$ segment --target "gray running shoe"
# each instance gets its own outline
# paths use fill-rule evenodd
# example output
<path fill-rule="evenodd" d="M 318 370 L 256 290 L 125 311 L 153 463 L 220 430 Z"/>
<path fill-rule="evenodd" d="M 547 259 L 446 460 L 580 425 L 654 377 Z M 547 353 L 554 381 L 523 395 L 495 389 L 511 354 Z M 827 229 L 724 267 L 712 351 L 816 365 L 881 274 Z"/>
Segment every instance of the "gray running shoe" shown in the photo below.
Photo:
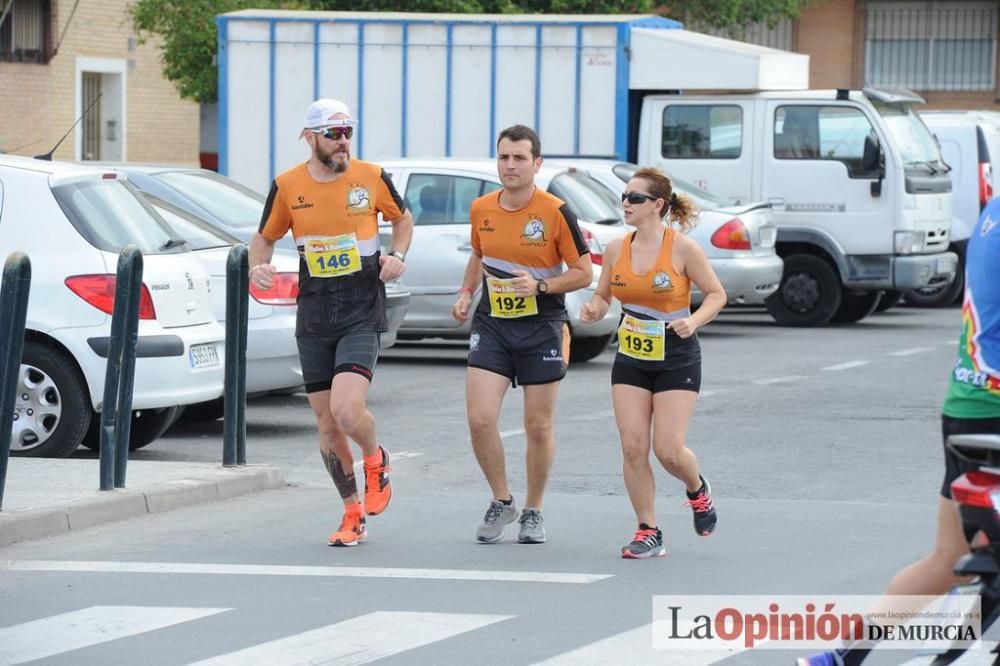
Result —
<path fill-rule="evenodd" d="M 518 543 L 535 544 L 544 543 L 546 539 L 542 515 L 540 511 L 533 509 L 524 509 L 519 520 L 521 526 L 518 537 Z"/>
<path fill-rule="evenodd" d="M 486 543 L 497 543 L 503 538 L 504 528 L 517 519 L 517 510 L 511 497 L 511 504 L 506 504 L 496 499 L 492 500 L 482 523 L 477 529 L 476 537 L 479 542 Z"/>

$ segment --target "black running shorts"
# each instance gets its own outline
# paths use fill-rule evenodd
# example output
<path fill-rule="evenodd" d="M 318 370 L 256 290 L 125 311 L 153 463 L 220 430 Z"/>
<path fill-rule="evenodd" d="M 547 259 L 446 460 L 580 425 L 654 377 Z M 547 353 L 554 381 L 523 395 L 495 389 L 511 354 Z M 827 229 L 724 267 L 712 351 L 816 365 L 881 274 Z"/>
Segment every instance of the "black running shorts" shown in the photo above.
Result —
<path fill-rule="evenodd" d="M 665 369 L 654 367 L 646 369 L 637 364 L 624 362 L 617 360 L 613 363 L 611 383 L 630 385 L 655 393 L 673 390 L 700 391 L 701 377 L 701 366 L 700 362 L 691 365 L 675 368 Z"/>
<path fill-rule="evenodd" d="M 334 375 L 343 372 L 353 372 L 371 380 L 380 348 L 380 333 L 366 330 L 354 330 L 335 337 L 298 337 L 297 342 L 306 393 L 330 390 Z"/>
<path fill-rule="evenodd" d="M 469 367 L 479 368 L 502 375 L 510 379 L 513 385 L 537 385 L 560 381 L 565 376 L 568 364 L 570 337 L 568 326 L 565 321 L 536 321 L 502 320 L 477 312 L 474 316 L 470 338 Z"/>
<path fill-rule="evenodd" d="M 989 434 L 1000 434 L 1000 418 L 961 419 L 942 415 L 942 431 L 945 460 L 945 473 L 941 489 L 941 495 L 947 499 L 952 499 L 950 486 L 953 481 L 966 472 L 976 469 L 976 467 L 962 460 L 947 448 L 946 443 L 949 436 L 954 435 Z"/>

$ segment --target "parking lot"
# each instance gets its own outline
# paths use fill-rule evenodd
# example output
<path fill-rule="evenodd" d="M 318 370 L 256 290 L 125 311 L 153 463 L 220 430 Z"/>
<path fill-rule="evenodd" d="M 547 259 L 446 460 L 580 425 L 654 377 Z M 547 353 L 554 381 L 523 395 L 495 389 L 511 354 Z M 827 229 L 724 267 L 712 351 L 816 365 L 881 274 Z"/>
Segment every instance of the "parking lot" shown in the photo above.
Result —
<path fill-rule="evenodd" d="M 354 621 L 406 624 L 409 611 L 440 613 L 447 628 L 438 633 L 423 624 L 424 638 L 385 654 L 391 663 L 579 663 L 608 663 L 607 655 L 627 652 L 662 661 L 666 655 L 649 651 L 649 599 L 652 594 L 878 593 L 894 570 L 924 553 L 932 538 L 937 487 L 940 479 L 939 407 L 955 346 L 959 311 L 898 308 L 849 327 L 794 329 L 776 327 L 763 312 L 728 312 L 703 332 L 706 383 L 689 439 L 714 487 L 721 524 L 709 540 L 694 536 L 679 484 L 658 472 L 658 513 L 669 555 L 660 561 L 620 561 L 617 550 L 634 529 L 620 474 L 620 456 L 607 385 L 612 353 L 573 368 L 562 389 L 557 420 L 558 453 L 546 505 L 549 544 L 528 549 L 509 540 L 495 548 L 474 544 L 473 533 L 489 496 L 470 449 L 463 408 L 464 349 L 459 343 L 405 342 L 383 354 L 377 369 L 372 402 L 383 442 L 393 454 L 394 502 L 387 514 L 370 519 L 369 540 L 358 549 L 329 549 L 324 542 L 339 517 L 338 498 L 319 461 L 310 413 L 302 394 L 251 400 L 248 409 L 248 459 L 281 467 L 292 487 L 6 548 L 4 559 L 23 563 L 29 571 L 6 571 L 0 626 L 94 604 L 192 607 L 196 621 L 164 620 L 170 631 L 88 647 L 73 656 L 125 664 L 142 648 L 144 662 L 170 664 L 213 658 L 220 664 L 288 652 L 291 640 L 318 647 L 323 631 L 346 631 Z M 180 423 L 160 441 L 132 455 L 134 460 L 219 461 L 222 421 L 210 424 Z M 520 392 L 510 393 L 501 425 L 515 495 L 524 491 Z M 793 654 L 760 652 L 669 654 L 671 664 L 787 664 Z M 898 663 L 904 654 L 889 652 L 872 663 Z M 584 577 L 566 586 L 553 581 L 563 575 Z M 46 572 L 30 571 L 36 560 L 51 561 Z M 491 580 L 467 580 L 473 572 Z M 525 581 L 504 580 L 515 573 Z"/>
<path fill-rule="evenodd" d="M 705 473 L 721 495 L 751 499 L 803 498 L 869 501 L 909 501 L 923 488 L 933 488 L 939 473 L 939 410 L 957 341 L 959 310 L 894 309 L 866 320 L 862 325 L 812 329 L 778 328 L 763 311 L 728 310 L 700 334 L 704 358 L 704 389 L 689 435 L 689 445 L 700 455 Z M 370 401 L 383 443 L 395 454 L 396 482 L 405 486 L 410 480 L 430 489 L 485 494 L 485 487 L 470 448 L 464 409 L 464 344 L 432 340 L 400 343 L 380 356 Z M 612 350 L 595 360 L 572 367 L 561 387 L 556 425 L 559 447 L 551 489 L 597 495 L 623 494 L 617 433 L 611 409 L 609 381 Z M 331 487 L 319 458 L 312 417 L 303 394 L 252 399 L 248 404 L 248 460 L 280 466 L 292 482 Z M 161 441 L 133 454 L 134 459 L 220 461 L 222 423 L 189 423 L 182 420 Z M 522 392 L 508 392 L 500 428 L 509 451 L 510 474 L 523 480 Z M 679 497 L 679 486 L 665 481 L 660 492 Z"/>

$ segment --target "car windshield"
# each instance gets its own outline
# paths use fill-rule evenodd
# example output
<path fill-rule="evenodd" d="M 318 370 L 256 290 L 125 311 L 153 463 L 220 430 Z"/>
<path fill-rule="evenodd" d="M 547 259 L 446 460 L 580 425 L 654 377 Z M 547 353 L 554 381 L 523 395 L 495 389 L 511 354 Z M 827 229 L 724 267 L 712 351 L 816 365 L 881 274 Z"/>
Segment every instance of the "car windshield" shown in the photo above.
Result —
<path fill-rule="evenodd" d="M 238 238 L 185 211 L 154 196 L 144 194 L 147 200 L 174 231 L 176 237 L 185 240 L 191 250 L 199 250 L 233 246 L 240 242 Z"/>
<path fill-rule="evenodd" d="M 55 186 L 52 190 L 57 202 L 71 223 L 86 240 L 99 249 L 109 252 L 118 253 L 128 244 L 135 245 L 144 255 L 183 251 L 188 249 L 185 243 L 143 199 L 136 189 L 125 181 L 94 178 L 75 181 Z"/>
<path fill-rule="evenodd" d="M 909 105 L 901 104 L 874 103 L 875 107 L 883 118 L 901 154 L 905 166 L 924 165 L 934 170 L 940 163 L 940 154 L 932 134 Z"/>
<path fill-rule="evenodd" d="M 552 194 L 563 200 L 581 221 L 604 224 L 617 224 L 625 219 L 620 203 L 613 192 L 588 174 L 577 171 L 571 171 L 557 176 L 551 181 L 547 189 Z"/>
<path fill-rule="evenodd" d="M 155 175 L 161 180 L 193 201 L 217 218 L 233 228 L 258 228 L 266 199 L 257 193 L 233 181 L 211 173 L 202 172 L 167 171 Z"/>

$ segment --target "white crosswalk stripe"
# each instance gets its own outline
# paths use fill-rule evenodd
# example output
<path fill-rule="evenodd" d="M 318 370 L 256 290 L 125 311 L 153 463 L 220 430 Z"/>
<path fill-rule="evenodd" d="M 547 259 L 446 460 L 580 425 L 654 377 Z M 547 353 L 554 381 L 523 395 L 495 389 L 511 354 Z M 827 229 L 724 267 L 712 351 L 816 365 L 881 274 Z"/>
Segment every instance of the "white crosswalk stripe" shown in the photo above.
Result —
<path fill-rule="evenodd" d="M 192 666 L 241 666 L 245 664 L 267 664 L 271 666 L 305 666 L 318 663 L 341 666 L 367 663 L 512 618 L 510 615 L 492 615 L 379 611 L 321 628 L 198 662 Z"/>
<path fill-rule="evenodd" d="M 413 579 L 572 584 L 591 584 L 613 576 L 608 574 L 484 570 L 309 566 L 157 562 L 13 560 L 0 562 L 0 571 L 46 571 L 96 573 L 179 574 L 296 576 L 379 578 L 409 578 Z"/>
<path fill-rule="evenodd" d="M 674 666 L 709 666 L 740 652 L 739 650 L 654 650 L 652 638 L 652 624 L 647 624 L 580 647 L 535 664 L 534 666 L 603 666 L 621 661 L 626 654 L 630 663 L 668 663 Z"/>
<path fill-rule="evenodd" d="M 198 619 L 230 610 L 226 608 L 157 607 L 141 606 L 93 606 L 87 608 L 23 623 L 0 629 L 0 664 L 18 664 L 48 657 L 118 639 L 128 637 Z"/>

